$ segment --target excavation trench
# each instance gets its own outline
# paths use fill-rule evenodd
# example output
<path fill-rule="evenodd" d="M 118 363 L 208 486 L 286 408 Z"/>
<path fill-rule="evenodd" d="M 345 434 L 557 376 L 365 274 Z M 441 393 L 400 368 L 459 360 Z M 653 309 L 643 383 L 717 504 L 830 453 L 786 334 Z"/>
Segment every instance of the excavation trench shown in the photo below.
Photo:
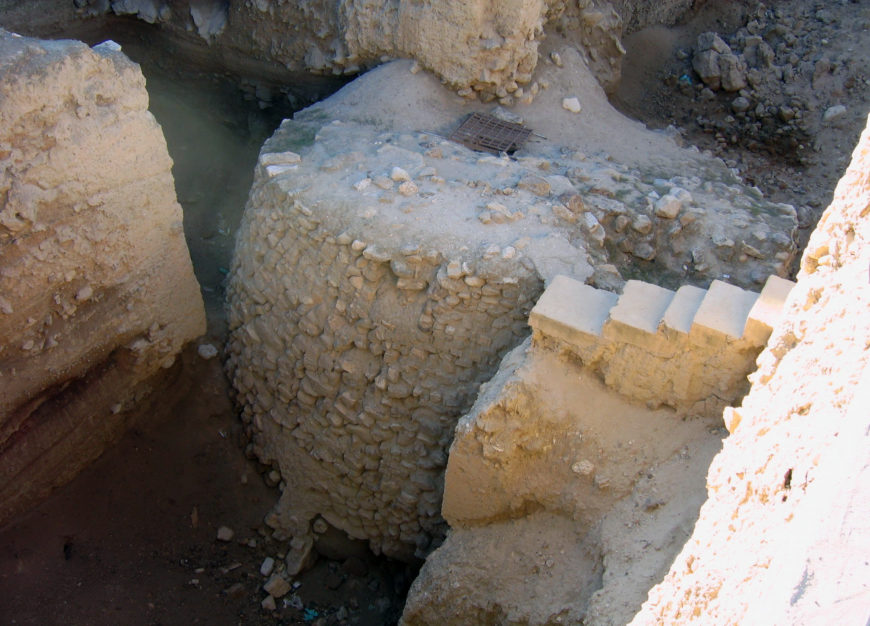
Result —
<path fill-rule="evenodd" d="M 267 474 L 273 469 L 243 455 L 247 436 L 241 431 L 220 360 L 202 361 L 193 345 L 164 379 L 166 387 L 138 408 L 142 417 L 122 440 L 82 474 L 28 514 L 7 525 L 0 534 L 0 589 L 4 599 L 0 620 L 50 624 L 60 603 L 70 607 L 64 619 L 74 623 L 136 623 L 146 614 L 148 623 L 236 623 L 273 623 L 260 607 L 262 581 L 238 574 L 243 570 L 256 571 L 264 559 L 286 553 L 286 543 L 273 540 L 262 521 L 277 497 L 276 481 Z M 226 339 L 225 284 L 238 225 L 246 204 L 260 147 L 285 117 L 333 93 L 348 80 L 297 73 L 246 58 L 222 59 L 196 37 L 178 37 L 134 18 L 109 16 L 32 30 L 16 29 L 25 36 L 80 40 L 91 46 L 112 39 L 140 66 L 146 78 L 151 111 L 161 126 L 173 164 L 176 194 L 184 212 L 184 232 L 206 308 L 209 332 L 201 341 L 221 348 Z M 297 585 L 278 607 L 286 618 L 354 616 L 364 624 L 395 623 L 401 612 L 405 594 L 417 568 L 373 555 L 364 543 L 351 541 L 343 532 L 328 528 L 317 545 L 322 556 L 315 566 L 296 578 Z M 213 537 L 221 524 L 234 529 L 236 540 L 217 544 Z M 121 566 L 135 558 L 136 566 Z"/>
<path fill-rule="evenodd" d="M 331 94 L 347 81 L 301 74 L 205 45 L 200 36 L 120 17 L 102 17 L 23 34 L 118 42 L 146 75 L 152 112 L 162 126 L 171 157 L 186 239 L 208 312 L 208 335 L 197 343 L 227 348 L 232 395 L 219 359 L 200 359 L 191 345 L 167 378 L 175 381 L 141 409 L 151 417 L 58 494 L 2 531 L 0 590 L 10 618 L 47 624 L 60 602 L 70 607 L 69 620 L 83 623 L 136 622 L 144 610 L 151 622 L 272 623 L 271 610 L 290 620 L 383 624 L 397 621 L 417 564 L 445 538 L 444 514 L 454 530 L 421 579 L 422 597 L 405 619 L 434 624 L 457 583 L 436 570 L 457 571 L 480 596 L 455 610 L 467 621 L 546 621 L 551 615 L 528 616 L 541 598 L 514 594 L 515 573 L 559 571 L 567 595 L 544 601 L 577 622 L 591 605 L 600 616 L 630 619 L 690 532 L 703 498 L 705 472 L 724 435 L 720 409 L 745 393 L 744 369 L 762 347 L 731 342 L 721 352 L 713 334 L 704 348 L 657 335 L 657 323 L 640 335 L 615 324 L 588 346 L 536 327 L 535 348 L 527 345 L 529 310 L 558 274 L 569 274 L 611 308 L 628 277 L 673 287 L 725 279 L 758 292 L 770 273 L 783 273 L 794 255 L 794 210 L 748 189 L 725 168 L 616 116 L 574 47 L 554 36 L 543 48 L 539 76 L 555 86 L 527 111 L 529 125 L 563 141 L 514 158 L 480 157 L 441 139 L 469 107 L 410 62 L 387 63 L 348 90 L 276 129 L 283 119 Z M 311 543 L 322 557 L 273 608 L 260 606 L 267 559 L 309 566 Z M 639 310 L 666 290 L 633 282 Z M 569 119 L 561 95 L 583 95 L 583 116 Z M 484 558 L 506 578 L 474 579 Z M 624 563 L 633 580 L 629 594 L 609 562 Z M 215 542 L 219 527 L 233 528 L 232 540 Z M 697 369 L 703 394 L 684 380 Z M 441 507 L 445 472 L 453 493 Z M 483 610 L 504 587 L 493 613 Z"/>
<path fill-rule="evenodd" d="M 170 391 L 184 398 L 150 407 L 156 419 L 135 432 L 59 495 L 7 532 L 11 561 L 36 576 L 35 562 L 59 577 L 52 560 L 74 561 L 92 596 L 108 591 L 93 562 L 113 560 L 121 546 L 98 535 L 118 531 L 88 516 L 118 508 L 134 536 L 127 545 L 145 545 L 162 523 L 176 525 L 143 562 L 147 577 L 157 577 L 166 560 L 172 562 L 170 581 L 183 588 L 208 589 L 221 597 L 220 605 L 207 604 L 199 595 L 184 611 L 223 622 L 228 608 L 252 623 L 264 618 L 254 597 L 263 597 L 255 576 L 241 583 L 232 574 L 235 564 L 295 553 L 292 539 L 314 540 L 323 559 L 296 579 L 301 585 L 278 607 L 289 617 L 358 615 L 360 623 L 381 624 L 397 620 L 419 560 L 443 540 L 445 526 L 440 514 L 443 474 L 456 420 L 473 405 L 479 384 L 493 376 L 503 355 L 529 334 L 525 318 L 560 261 L 550 260 L 552 242 L 577 274 L 592 275 L 579 233 L 575 247 L 548 237 L 537 253 L 537 266 L 512 262 L 517 252 L 509 240 L 499 241 L 498 253 L 465 250 L 485 235 L 486 221 L 466 239 L 431 228 L 419 234 L 417 249 L 377 240 L 383 233 L 351 223 L 349 238 L 340 222 L 324 223 L 312 233 L 306 214 L 288 212 L 290 249 L 281 254 L 296 274 L 290 293 L 303 304 L 288 312 L 282 303 L 254 320 L 243 319 L 248 287 L 271 283 L 284 269 L 253 261 L 250 253 L 272 237 L 258 216 L 264 205 L 259 195 L 243 238 L 248 251 L 233 267 L 230 261 L 261 148 L 283 119 L 333 92 L 345 81 L 290 73 L 236 58 L 218 60 L 197 37 L 183 38 L 134 19 L 111 17 L 73 24 L 61 32 L 27 34 L 80 39 L 91 45 L 112 38 L 146 75 L 151 110 L 162 127 L 172 159 L 177 194 L 184 211 L 184 231 L 208 314 L 208 340 L 221 347 L 228 337 L 224 308 L 227 274 L 234 271 L 235 289 L 231 372 L 244 413 L 239 424 L 218 360 L 202 362 L 190 353 L 184 359 L 185 374 Z M 429 135 L 420 140 L 401 133 L 381 133 L 377 123 L 351 139 L 361 146 L 380 146 L 368 167 L 390 173 L 388 159 L 423 149 L 442 152 L 458 161 L 453 176 L 470 176 L 476 158 Z M 602 582 L 598 515 L 632 490 L 628 482 L 600 497 L 601 504 L 572 514 L 583 522 L 580 587 L 576 600 L 585 603 Z M 353 426 L 353 443 L 342 428 L 330 429 L 336 410 L 346 414 L 356 409 L 313 400 L 331 376 L 331 361 L 338 360 L 350 381 L 339 401 L 364 389 L 359 418 L 372 421 Z M 322 134 L 335 150 L 347 149 L 340 127 L 327 125 L 330 113 L 312 112 L 271 139 L 263 152 L 283 154 L 281 146 L 302 144 Z M 288 343 L 265 357 L 279 362 L 301 344 L 306 354 L 300 363 L 318 362 L 309 378 L 295 384 L 292 371 L 254 389 L 245 380 L 262 376 L 257 358 L 241 359 L 273 346 L 275 337 Z M 341 285 L 351 262 L 378 293 L 370 311 L 354 312 L 366 303 L 345 292 L 318 302 L 324 285 Z M 663 449 L 656 456 L 632 458 L 633 452 L 611 451 L 595 464 L 633 477 L 642 467 L 665 460 L 671 451 Z M 334 334 L 358 348 L 341 354 L 310 339 L 335 323 L 335 311 L 359 316 Z M 297 385 L 289 413 L 263 425 L 256 412 L 283 392 L 284 383 Z M 487 176 L 501 169 L 537 185 L 523 168 L 546 170 L 533 159 L 480 165 Z M 151 579 L 162 598 L 148 604 L 156 619 L 170 611 L 180 589 Z M 118 612 L 133 611 L 134 589 L 108 593 Z M 509 521 L 542 506 L 531 499 L 529 510 L 511 505 L 494 517 Z M 218 526 L 234 526 L 240 543 L 214 544 Z M 26 554 L 29 537 L 55 536 L 55 546 Z M 460 195 L 445 218 L 461 223 L 470 200 Z M 105 480 L 120 472 L 130 484 L 120 495 Z M 703 466 L 721 435 L 715 428 L 699 457 Z M 295 440 L 280 430 L 295 419 L 304 426 Z M 408 121 L 443 133 L 445 120 Z M 269 486 L 282 488 L 281 506 L 267 517 L 278 493 L 261 483 L 258 473 Z M 140 449 L 172 449 L 178 458 L 148 455 Z M 344 480 L 345 464 L 356 464 L 363 477 Z M 70 599 L 78 592 L 59 580 L 55 592 Z M 702 466 L 688 480 L 694 492 L 701 492 Z M 409 563 L 405 565 L 373 556 L 368 546 Z M 441 284 L 429 301 L 419 281 Z M 72 500 L 81 500 L 72 517 L 57 514 Z M 162 503 L 157 517 L 143 527 L 154 500 Z M 632 432 L 602 427 L 617 439 L 632 439 Z M 368 431 L 393 443 L 374 448 Z M 316 445 L 308 452 L 315 466 L 300 452 L 312 439 Z M 91 609 L 85 601 L 79 615 L 88 622 Z M 300 327 L 286 338 L 288 319 Z M 11 595 L 26 603 L 19 586 Z M 320 169 L 331 173 L 337 168 L 325 162 Z M 407 317 L 424 312 L 419 321 Z"/>

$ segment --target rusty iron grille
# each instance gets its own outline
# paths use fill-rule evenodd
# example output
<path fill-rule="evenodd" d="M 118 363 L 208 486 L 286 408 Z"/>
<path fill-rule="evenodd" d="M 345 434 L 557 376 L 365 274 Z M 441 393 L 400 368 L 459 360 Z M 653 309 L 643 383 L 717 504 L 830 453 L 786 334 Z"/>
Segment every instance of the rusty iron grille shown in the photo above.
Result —
<path fill-rule="evenodd" d="M 474 150 L 489 152 L 495 154 L 505 152 L 510 154 L 519 149 L 530 135 L 532 131 L 520 124 L 508 122 L 487 114 L 472 113 L 461 125 L 450 134 L 449 139 Z"/>

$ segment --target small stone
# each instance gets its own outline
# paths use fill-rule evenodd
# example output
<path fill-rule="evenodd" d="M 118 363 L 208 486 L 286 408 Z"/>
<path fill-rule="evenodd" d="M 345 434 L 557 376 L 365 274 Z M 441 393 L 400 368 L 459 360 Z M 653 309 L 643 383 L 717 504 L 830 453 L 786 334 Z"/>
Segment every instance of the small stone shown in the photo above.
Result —
<path fill-rule="evenodd" d="M 823 115 L 823 122 L 829 122 L 838 118 L 842 116 L 847 112 L 847 108 L 843 105 L 836 105 L 827 109 Z"/>
<path fill-rule="evenodd" d="M 288 552 L 285 558 L 286 572 L 293 577 L 314 564 L 317 558 L 317 554 L 314 550 L 314 546 L 313 537 L 294 537 L 291 541 L 291 548 Z"/>
<path fill-rule="evenodd" d="M 718 60 L 718 63 L 721 74 L 721 85 L 724 90 L 731 92 L 738 91 L 746 87 L 747 83 L 746 69 L 745 64 L 740 58 L 733 54 L 721 54 Z"/>
<path fill-rule="evenodd" d="M 268 177 L 273 178 L 281 175 L 298 168 L 297 165 L 282 164 L 280 165 L 270 165 L 265 167 L 266 172 Z"/>
<path fill-rule="evenodd" d="M 551 51 L 549 56 L 551 61 L 558 67 L 563 67 L 563 62 L 559 53 L 555 51 Z"/>
<path fill-rule="evenodd" d="M 577 97 L 571 97 L 569 98 L 564 98 L 562 101 L 562 107 L 570 112 L 575 113 L 580 113 L 582 109 L 581 105 Z"/>
<path fill-rule="evenodd" d="M 79 289 L 76 294 L 75 297 L 76 300 L 82 302 L 87 300 L 91 298 L 93 294 L 93 289 L 89 285 L 85 285 L 85 286 Z"/>
<path fill-rule="evenodd" d="M 363 251 L 363 257 L 369 260 L 381 263 L 390 261 L 391 257 L 390 253 L 381 249 L 375 245 L 368 245 Z"/>
<path fill-rule="evenodd" d="M 721 85 L 721 71 L 719 67 L 719 62 L 720 54 L 712 50 L 706 50 L 698 52 L 694 55 L 692 63 L 694 69 L 701 78 L 703 82 L 713 90 L 717 90 Z"/>
<path fill-rule="evenodd" d="M 245 589 L 243 583 L 235 583 L 223 591 L 224 595 L 229 597 L 238 599 L 245 595 Z"/>
<path fill-rule="evenodd" d="M 261 601 L 261 606 L 265 611 L 272 612 L 277 608 L 274 596 L 268 595 L 265 599 Z"/>
<path fill-rule="evenodd" d="M 353 188 L 358 191 L 363 191 L 371 185 L 372 181 L 370 178 L 366 177 L 354 184 Z"/>
<path fill-rule="evenodd" d="M 272 572 L 274 568 L 275 562 L 274 558 L 270 557 L 266 557 L 262 563 L 259 571 L 262 576 L 269 576 Z"/>
<path fill-rule="evenodd" d="M 226 526 L 220 526 L 217 532 L 217 539 L 220 541 L 227 542 L 231 541 L 234 536 L 234 531 L 230 528 Z"/>
<path fill-rule="evenodd" d="M 524 176 L 517 184 L 518 188 L 527 190 L 539 196 L 544 197 L 549 195 L 551 188 L 550 183 L 544 178 L 537 176 Z"/>
<path fill-rule="evenodd" d="M 291 586 L 284 578 L 279 575 L 275 575 L 270 578 L 268 582 L 263 585 L 263 589 L 273 598 L 279 598 L 284 596 L 291 590 Z"/>
<path fill-rule="evenodd" d="M 581 461 L 578 461 L 571 466 L 571 471 L 582 476 L 588 476 L 595 471 L 595 467 L 592 462 L 585 459 Z"/>
<path fill-rule="evenodd" d="M 390 176 L 391 179 L 396 182 L 410 181 L 411 178 L 407 171 L 402 168 L 398 167 L 393 167 Z"/>
<path fill-rule="evenodd" d="M 278 471 L 273 469 L 266 474 L 264 478 L 266 484 L 270 487 L 275 487 L 279 484 L 281 480 L 281 476 Z"/>
<path fill-rule="evenodd" d="M 749 99 L 743 96 L 739 96 L 733 100 L 731 104 L 732 111 L 736 113 L 742 113 L 747 111 L 751 106 Z"/>
<path fill-rule="evenodd" d="M 655 249 L 649 244 L 645 242 L 641 242 L 634 247 L 632 254 L 640 259 L 650 261 L 654 259 L 656 255 Z"/>
<path fill-rule="evenodd" d="M 727 44 L 717 33 L 708 31 L 700 34 L 697 39 L 697 51 L 712 50 L 719 53 L 730 53 L 731 49 Z"/>
<path fill-rule="evenodd" d="M 632 222 L 627 216 L 623 215 L 618 215 L 614 221 L 614 229 L 618 234 L 624 231 L 627 226 Z"/>
<path fill-rule="evenodd" d="M 373 181 L 376 186 L 384 190 L 391 190 L 393 187 L 393 182 L 391 179 L 384 176 L 377 176 Z"/>
<path fill-rule="evenodd" d="M 407 197 L 415 195 L 419 190 L 416 184 L 410 181 L 406 181 L 401 184 L 398 189 L 400 194 Z"/>
<path fill-rule="evenodd" d="M 758 259 L 765 259 L 764 254 L 756 248 L 747 243 L 744 242 L 742 246 L 742 252 L 748 256 Z"/>
<path fill-rule="evenodd" d="M 682 202 L 677 197 L 670 194 L 667 194 L 663 196 L 656 202 L 654 211 L 656 216 L 665 219 L 673 219 L 677 217 L 682 206 Z"/>
<path fill-rule="evenodd" d="M 641 234 L 648 234 L 652 229 L 653 224 L 651 220 L 648 216 L 644 215 L 638 215 L 635 219 L 631 225 L 632 229 Z"/>
<path fill-rule="evenodd" d="M 287 151 L 286 152 L 274 153 L 266 153 L 261 155 L 259 159 L 261 165 L 265 166 L 280 165 L 292 165 L 301 163 L 301 156 L 295 152 Z"/>
<path fill-rule="evenodd" d="M 198 345 L 197 352 L 200 357 L 206 360 L 209 360 L 217 356 L 219 352 L 217 348 L 211 344 L 207 343 Z"/>

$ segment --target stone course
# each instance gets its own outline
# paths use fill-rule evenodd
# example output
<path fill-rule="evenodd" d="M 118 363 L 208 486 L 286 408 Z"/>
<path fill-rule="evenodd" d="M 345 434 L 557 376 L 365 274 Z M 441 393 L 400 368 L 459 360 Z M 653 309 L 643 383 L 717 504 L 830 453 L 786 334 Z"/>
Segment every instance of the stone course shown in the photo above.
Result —
<path fill-rule="evenodd" d="M 535 340 L 555 347 L 561 352 L 572 355 L 599 374 L 607 386 L 635 400 L 706 414 L 718 412 L 741 397 L 749 385 L 745 378 L 779 318 L 783 302 L 794 283 L 775 276 L 770 276 L 761 295 L 715 280 L 707 290 L 685 285 L 675 292 L 641 281 L 628 280 L 620 296 L 588 286 L 564 276 L 557 276 L 531 311 L 529 321 Z"/>

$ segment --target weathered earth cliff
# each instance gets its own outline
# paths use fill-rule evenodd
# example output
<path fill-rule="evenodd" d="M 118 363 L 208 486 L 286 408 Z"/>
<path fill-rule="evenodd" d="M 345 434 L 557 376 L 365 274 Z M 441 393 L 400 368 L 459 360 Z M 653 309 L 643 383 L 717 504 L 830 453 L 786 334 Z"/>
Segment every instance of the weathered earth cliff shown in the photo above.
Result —
<path fill-rule="evenodd" d="M 870 275 L 870 127 L 866 128 L 854 152 L 851 165 L 837 187 L 832 205 L 826 210 L 805 251 L 797 283 L 786 302 L 785 315 L 758 361 L 752 389 L 739 408 L 725 411 L 724 423 L 731 433 L 708 473 L 708 496 L 694 530 L 663 582 L 654 588 L 632 624 L 673 623 L 863 623 L 870 604 L 870 524 L 868 484 L 870 464 Z"/>
<path fill-rule="evenodd" d="M 92 49 L 75 41 L 36 41 L 0 30 L 0 322 L 0 523 L 29 505 L 52 488 L 71 478 L 121 434 L 143 402 L 185 343 L 205 331 L 204 310 L 184 239 L 180 206 L 176 202 L 170 161 L 160 128 L 147 109 L 148 99 L 141 71 L 111 43 Z"/>
<path fill-rule="evenodd" d="M 499 2 L 442 0 L 376 2 L 372 0 L 288 2 L 276 0 L 250 0 L 242 3 L 219 0 L 78 0 L 58 6 L 57 0 L 34 0 L 51 9 L 36 19 L 52 21 L 51 12 L 57 9 L 72 19 L 108 14 L 127 15 L 174 30 L 180 35 L 194 33 L 233 65 L 244 65 L 246 57 L 281 65 L 290 70 L 352 76 L 393 58 L 413 58 L 463 95 L 510 101 L 533 98 L 539 86 L 532 82 L 532 73 L 539 61 L 538 47 L 543 40 L 545 27 L 566 36 L 586 54 L 586 60 L 603 86 L 611 87 L 619 80 L 621 60 L 625 52 L 619 40 L 624 29 L 635 30 L 651 23 L 672 23 L 695 4 L 689 0 L 670 0 L 662 2 L 531 0 L 512 0 Z M 19 7 L 11 6 L 10 12 L 30 15 Z"/>

